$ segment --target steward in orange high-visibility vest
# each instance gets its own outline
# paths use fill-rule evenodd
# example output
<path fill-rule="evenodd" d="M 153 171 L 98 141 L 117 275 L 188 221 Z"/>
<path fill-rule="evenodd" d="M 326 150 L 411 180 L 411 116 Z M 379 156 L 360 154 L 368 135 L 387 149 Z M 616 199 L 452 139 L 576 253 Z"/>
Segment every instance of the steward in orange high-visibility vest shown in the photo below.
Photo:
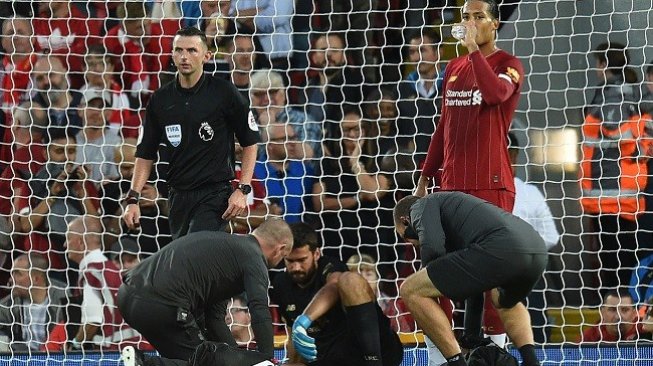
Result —
<path fill-rule="evenodd" d="M 646 122 L 652 118 L 648 115 L 639 115 L 637 105 L 638 94 L 633 85 L 624 84 L 622 80 L 611 80 L 597 94 L 592 104 L 587 110 L 582 130 L 583 134 L 582 148 L 583 156 L 581 163 L 581 203 L 586 214 L 619 214 L 622 218 L 634 221 L 645 209 L 643 192 L 647 182 L 647 158 L 651 149 L 651 138 L 646 133 Z"/>

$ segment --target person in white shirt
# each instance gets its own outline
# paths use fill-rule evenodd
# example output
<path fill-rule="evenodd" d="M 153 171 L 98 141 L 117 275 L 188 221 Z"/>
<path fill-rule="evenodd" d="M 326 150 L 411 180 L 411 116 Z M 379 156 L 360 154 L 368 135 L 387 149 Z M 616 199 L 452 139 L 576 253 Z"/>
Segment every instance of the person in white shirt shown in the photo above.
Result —
<path fill-rule="evenodd" d="M 144 342 L 140 334 L 124 322 L 116 304 L 117 291 L 122 283 L 121 270 L 102 253 L 103 242 L 102 238 L 103 232 L 102 223 L 97 216 L 85 215 L 77 218 L 70 222 L 66 236 L 66 254 L 71 261 L 79 264 L 79 278 L 78 287 L 82 289 L 81 323 L 76 335 L 69 341 L 68 350 L 80 350 L 84 348 L 91 348 L 105 350 L 116 350 L 120 347 L 129 344 L 137 347 L 151 349 L 149 345 Z"/>
<path fill-rule="evenodd" d="M 81 216 L 69 223 L 66 244 L 66 254 L 71 261 L 78 263 L 80 276 L 79 284 L 82 288 L 81 325 L 76 335 L 71 342 L 71 348 L 77 350 L 81 348 L 81 344 L 88 342 L 99 332 L 104 321 L 103 310 L 103 302 L 102 298 L 90 285 L 84 278 L 83 274 L 91 263 L 102 263 L 109 260 L 102 252 L 101 229 L 100 222 L 90 216 Z"/>
<path fill-rule="evenodd" d="M 515 167 L 519 153 L 520 145 L 518 140 L 513 132 L 509 132 L 508 136 L 509 140 L 508 152 L 513 167 L 513 171 L 515 187 L 515 202 L 513 210 L 513 214 L 521 218 L 532 226 L 539 234 L 543 239 L 549 251 L 559 242 L 560 236 L 549 207 L 544 196 L 538 188 L 534 185 L 526 183 L 515 175 Z M 544 294 L 545 282 L 542 278 L 536 285 L 534 289 L 528 297 L 528 308 L 531 319 L 535 341 L 541 344 L 546 342 L 550 331 L 546 327 L 547 319 L 545 311 L 546 301 Z"/>
<path fill-rule="evenodd" d="M 526 183 L 515 175 L 515 167 L 520 147 L 518 140 L 513 132 L 509 132 L 509 155 L 513 169 L 515 188 L 515 204 L 512 213 L 530 224 L 538 232 L 545 242 L 548 250 L 550 250 L 558 243 L 560 236 L 549 207 L 544 196 L 536 186 Z"/>

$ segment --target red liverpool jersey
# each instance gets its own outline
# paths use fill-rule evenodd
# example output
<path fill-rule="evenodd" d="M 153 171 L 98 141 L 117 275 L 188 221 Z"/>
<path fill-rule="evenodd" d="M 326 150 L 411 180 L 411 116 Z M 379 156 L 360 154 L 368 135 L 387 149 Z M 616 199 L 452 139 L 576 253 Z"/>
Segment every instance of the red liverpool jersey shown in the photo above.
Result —
<path fill-rule="evenodd" d="M 430 145 L 422 175 L 433 177 L 442 168 L 440 187 L 443 190 L 485 190 L 505 189 L 514 193 L 513 175 L 507 149 L 507 135 L 518 101 L 523 79 L 523 67 L 518 59 L 502 50 L 498 50 L 485 58 L 479 51 L 454 59 L 447 65 L 444 78 L 442 115 Z"/>

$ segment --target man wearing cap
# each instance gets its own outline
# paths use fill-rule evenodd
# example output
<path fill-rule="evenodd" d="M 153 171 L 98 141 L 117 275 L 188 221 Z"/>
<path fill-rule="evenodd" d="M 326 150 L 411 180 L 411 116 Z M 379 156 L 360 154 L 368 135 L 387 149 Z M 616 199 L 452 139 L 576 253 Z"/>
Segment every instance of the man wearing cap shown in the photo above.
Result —
<path fill-rule="evenodd" d="M 129 236 L 123 236 L 111 246 L 111 250 L 107 254 L 110 259 L 123 273 L 137 266 L 140 262 L 140 247 L 134 238 Z"/>
<path fill-rule="evenodd" d="M 111 97 L 108 91 L 93 87 L 86 89 L 83 93 L 81 104 L 78 114 L 83 122 L 81 131 L 76 134 L 76 142 L 79 149 L 77 156 L 77 163 L 84 166 L 89 172 L 91 181 L 98 185 L 103 181 L 109 178 L 117 175 L 117 169 L 114 163 L 115 148 L 121 144 L 121 138 L 119 137 L 117 129 L 109 129 L 107 122 L 111 110 L 107 108 L 111 105 Z"/>
<path fill-rule="evenodd" d="M 140 216 L 139 199 L 159 152 L 161 143 L 169 157 L 168 183 L 170 208 L 169 220 L 173 239 L 178 238 L 192 232 L 221 230 L 229 220 L 246 212 L 247 206 L 246 196 L 250 191 L 259 138 L 258 127 L 247 103 L 232 83 L 203 74 L 203 66 L 210 58 L 205 34 L 196 28 L 183 28 L 178 31 L 174 39 L 173 58 L 178 70 L 177 77 L 154 93 L 147 108 L 145 122 L 140 133 L 131 188 L 126 199 L 127 206 L 123 217 L 128 227 L 133 228 L 139 225 Z M 231 185 L 234 175 L 234 149 L 236 137 L 243 148 L 242 167 L 238 189 L 234 190 Z"/>

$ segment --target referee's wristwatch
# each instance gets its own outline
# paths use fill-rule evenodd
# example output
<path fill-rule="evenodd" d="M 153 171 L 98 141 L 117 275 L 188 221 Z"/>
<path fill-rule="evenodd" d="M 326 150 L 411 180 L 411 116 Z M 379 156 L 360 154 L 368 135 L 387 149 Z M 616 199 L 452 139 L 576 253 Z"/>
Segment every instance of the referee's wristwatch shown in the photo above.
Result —
<path fill-rule="evenodd" d="M 244 194 L 247 195 L 252 191 L 252 186 L 248 184 L 238 184 L 237 188 Z"/>
<path fill-rule="evenodd" d="M 125 201 L 127 205 L 132 204 L 138 204 L 141 194 L 138 192 L 132 189 L 131 188 L 128 192 L 126 197 L 124 201 Z"/>

